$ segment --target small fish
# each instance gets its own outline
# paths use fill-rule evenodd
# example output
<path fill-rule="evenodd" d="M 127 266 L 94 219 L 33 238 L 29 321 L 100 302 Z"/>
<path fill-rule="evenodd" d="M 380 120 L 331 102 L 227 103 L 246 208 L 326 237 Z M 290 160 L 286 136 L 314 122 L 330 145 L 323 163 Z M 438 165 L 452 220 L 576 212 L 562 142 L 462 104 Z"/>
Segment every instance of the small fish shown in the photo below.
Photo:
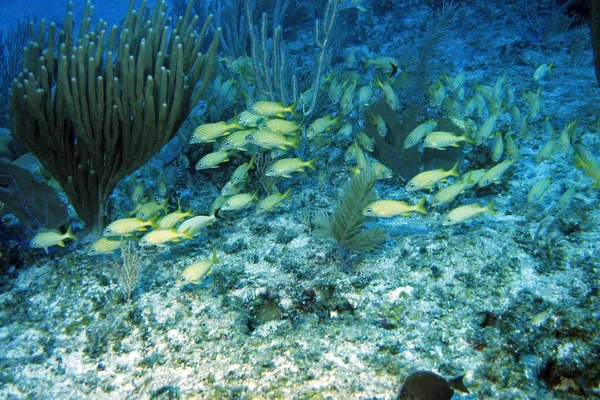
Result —
<path fill-rule="evenodd" d="M 501 159 L 504 152 L 504 143 L 502 135 L 498 130 L 492 137 L 489 142 L 489 147 L 490 157 L 492 161 L 497 162 Z"/>
<path fill-rule="evenodd" d="M 121 248 L 121 238 L 113 237 L 102 237 L 96 241 L 88 248 L 87 255 L 97 255 L 112 254 L 117 250 Z"/>
<path fill-rule="evenodd" d="M 464 189 L 466 190 L 471 188 L 478 184 L 481 178 L 485 175 L 486 171 L 485 169 L 479 169 L 477 170 L 472 170 L 461 176 L 460 180 L 463 182 L 467 182 L 467 183 Z"/>
<path fill-rule="evenodd" d="M 291 187 L 283 194 L 279 193 L 275 193 L 268 196 L 259 202 L 256 208 L 256 212 L 259 213 L 267 212 L 272 210 L 284 200 L 292 198 L 290 197 Z"/>
<path fill-rule="evenodd" d="M 379 162 L 375 161 L 371 161 L 370 164 L 371 167 L 376 180 L 389 179 L 393 177 L 393 173 L 392 169 Z M 363 164 L 364 165 L 359 165 L 359 168 L 362 169 L 366 166 Z"/>
<path fill-rule="evenodd" d="M 555 132 L 550 140 L 544 144 L 542 148 L 536 156 L 535 160 L 538 164 L 549 159 L 552 155 L 559 143 L 556 136 Z"/>
<path fill-rule="evenodd" d="M 424 147 L 440 150 L 445 150 L 446 147 L 460 147 L 459 144 L 460 142 L 473 143 L 473 140 L 469 131 L 462 135 L 463 136 L 458 136 L 452 132 L 438 131 L 434 131 L 426 135 L 424 142 Z"/>
<path fill-rule="evenodd" d="M 239 129 L 243 129 L 243 126 L 236 122 L 229 123 L 224 121 L 213 123 L 209 123 L 198 126 L 194 131 L 190 140 L 190 144 L 201 143 L 205 143 L 214 142 L 218 138 L 230 134 L 234 130 Z"/>
<path fill-rule="evenodd" d="M 377 74 L 376 79 L 376 86 L 378 86 L 382 92 L 386 101 L 392 109 L 397 110 L 399 106 L 399 100 L 397 95 L 395 91 L 390 84 L 381 80 Z"/>
<path fill-rule="evenodd" d="M 374 146 L 375 142 L 374 139 L 370 137 L 363 132 L 359 132 L 357 135 L 357 141 L 361 148 L 368 152 L 373 152 L 374 150 Z"/>
<path fill-rule="evenodd" d="M 458 207 L 449 212 L 443 219 L 442 225 L 446 226 L 451 225 L 459 224 L 464 222 L 472 218 L 485 212 L 487 212 L 493 215 L 496 215 L 496 212 L 493 207 L 494 207 L 495 201 L 491 201 L 487 206 L 483 207 L 477 204 L 470 204 Z"/>
<path fill-rule="evenodd" d="M 571 143 L 574 141 L 575 131 L 575 127 L 578 122 L 578 119 L 577 119 L 568 124 L 562 131 L 560 135 L 560 142 L 561 148 L 565 153 L 569 153 L 572 147 Z"/>
<path fill-rule="evenodd" d="M 455 389 L 465 393 L 470 393 L 462 381 L 463 376 L 448 380 L 445 379 L 441 376 L 429 371 L 418 371 L 409 375 L 402 387 L 396 400 L 450 400 L 453 396 Z"/>
<path fill-rule="evenodd" d="M 430 90 L 430 94 L 431 98 L 430 101 L 432 106 L 441 106 L 444 102 L 446 95 L 445 86 L 441 83 L 439 79 L 437 79 L 437 86 L 431 88 Z"/>
<path fill-rule="evenodd" d="M 427 212 L 425 205 L 426 198 L 424 196 L 417 204 L 411 205 L 403 201 L 393 200 L 378 200 L 367 205 L 362 211 L 362 215 L 373 217 L 390 218 L 401 215 L 402 216 L 409 216 L 411 212 L 417 212 L 427 216 Z"/>
<path fill-rule="evenodd" d="M 168 199 L 165 199 L 160 205 L 155 199 L 149 202 L 144 204 L 140 207 L 135 215 L 138 219 L 143 221 L 147 221 L 151 218 L 158 213 L 162 212 L 167 213 L 167 209 Z"/>
<path fill-rule="evenodd" d="M 289 138 L 281 134 L 276 133 L 264 130 L 258 130 L 244 138 L 249 143 L 268 149 L 275 148 L 285 149 L 289 147 L 299 150 L 300 148 L 301 138 Z"/>
<path fill-rule="evenodd" d="M 237 194 L 228 198 L 222 206 L 220 210 L 227 211 L 235 211 L 240 210 L 247 207 L 254 201 L 258 201 L 258 196 L 257 198 L 258 190 L 252 194 L 248 193 Z"/>
<path fill-rule="evenodd" d="M 387 56 L 378 56 L 373 59 L 366 58 L 367 60 L 364 67 L 367 68 L 370 66 L 374 66 L 375 68 L 380 70 L 389 77 L 393 76 L 397 73 L 399 69 L 398 67 L 399 63 L 395 58 Z"/>
<path fill-rule="evenodd" d="M 271 119 L 264 121 L 258 125 L 258 129 L 285 135 L 290 135 L 294 134 L 300 130 L 301 124 L 296 122 L 292 120 L 278 119 Z"/>
<path fill-rule="evenodd" d="M 354 107 L 354 96 L 356 89 L 357 83 L 356 79 L 349 85 L 348 85 L 344 92 L 340 102 L 342 113 L 346 114 L 350 114 Z"/>
<path fill-rule="evenodd" d="M 30 242 L 30 246 L 33 248 L 43 248 L 48 255 L 48 248 L 57 245 L 61 247 L 65 247 L 64 241 L 67 239 L 78 240 L 76 236 L 73 233 L 70 225 L 69 225 L 66 233 L 63 233 L 56 229 L 52 230 L 43 230 L 39 232 L 34 236 Z"/>
<path fill-rule="evenodd" d="M 405 188 L 408 192 L 431 188 L 436 184 L 450 176 L 460 177 L 460 173 L 458 171 L 458 161 L 452 169 L 447 171 L 441 168 L 435 170 L 425 171 L 417 175 L 410 180 L 407 184 Z"/>
<path fill-rule="evenodd" d="M 552 177 L 547 177 L 535 183 L 529 192 L 527 198 L 529 202 L 538 201 L 542 199 L 545 195 L 549 189 L 552 182 Z"/>
<path fill-rule="evenodd" d="M 422 139 L 424 137 L 429 133 L 433 131 L 437 126 L 437 121 L 433 120 L 429 120 L 422 123 L 413 129 L 407 136 L 404 141 L 404 149 L 409 148 L 419 143 Z"/>
<path fill-rule="evenodd" d="M 249 111 L 242 111 L 238 116 L 238 122 L 244 127 L 258 127 L 262 122 L 265 118 L 263 116 L 253 113 Z"/>
<path fill-rule="evenodd" d="M 205 215 L 198 215 L 182 222 L 177 228 L 177 232 L 181 233 L 186 232 L 192 236 L 196 236 L 199 234 L 200 230 L 212 224 L 216 220 L 216 216 L 214 215 L 209 216 Z"/>
<path fill-rule="evenodd" d="M 220 262 L 216 255 L 216 247 L 213 251 L 212 258 L 203 260 L 192 264 L 187 267 L 176 277 L 175 282 L 175 286 L 183 286 L 189 284 L 199 284 L 203 276 L 209 273 L 212 266 Z"/>
<path fill-rule="evenodd" d="M 238 150 L 244 151 L 248 150 L 250 144 L 245 140 L 246 136 L 253 134 L 255 131 L 255 129 L 248 129 L 244 130 L 240 130 L 233 132 L 227 136 L 224 137 L 219 140 L 219 145 L 221 150 L 225 151 Z"/>
<path fill-rule="evenodd" d="M 442 205 L 446 204 L 454 200 L 459 194 L 463 193 L 465 189 L 472 181 L 470 180 L 469 182 L 461 181 L 445 187 L 442 189 L 435 195 L 431 204 L 434 207 L 438 207 Z"/>
<path fill-rule="evenodd" d="M 493 183 L 498 184 L 500 181 L 501 176 L 516 162 L 516 159 L 507 159 L 489 169 L 483 176 L 479 181 L 478 186 L 481 187 L 485 187 Z"/>
<path fill-rule="evenodd" d="M 341 116 L 334 118 L 330 116 L 325 116 L 318 119 L 311 123 L 307 129 L 306 133 L 308 138 L 312 138 L 318 135 L 334 126 L 339 128 Z"/>
<path fill-rule="evenodd" d="M 144 180 L 139 180 L 135 187 L 131 198 L 134 204 L 139 202 L 144 198 L 145 192 L 145 187 Z"/>
<path fill-rule="evenodd" d="M 534 81 L 538 81 L 545 77 L 548 74 L 553 74 L 553 71 L 555 64 L 554 60 L 552 63 L 548 64 L 542 64 L 535 69 L 533 76 Z"/>
<path fill-rule="evenodd" d="M 371 84 L 371 83 L 368 84 L 364 86 L 363 86 L 359 89 L 358 96 L 358 104 L 362 106 L 364 106 L 368 105 L 373 95 L 373 88 Z"/>
<path fill-rule="evenodd" d="M 576 143 L 573 145 L 575 158 L 574 156 L 575 167 L 583 170 L 587 176 L 591 178 L 594 182 L 591 186 L 595 188 L 600 188 L 600 166 L 596 162 L 593 155 L 586 147 L 579 143 Z"/>
<path fill-rule="evenodd" d="M 512 137 L 509 131 L 504 135 L 505 143 L 506 153 L 509 157 L 510 158 L 514 158 L 514 159 L 518 158 L 520 152 L 512 138 Z"/>
<path fill-rule="evenodd" d="M 195 170 L 202 170 L 209 169 L 218 168 L 220 164 L 226 162 L 230 160 L 229 156 L 230 156 L 229 152 L 221 150 L 215 152 L 209 153 L 204 156 L 199 160 L 195 166 Z"/>
<path fill-rule="evenodd" d="M 481 144 L 483 143 L 495 132 L 497 120 L 499 116 L 499 113 L 493 113 L 484 123 L 480 129 L 478 129 L 475 135 L 475 144 Z"/>
<path fill-rule="evenodd" d="M 315 163 L 317 159 L 315 158 L 308 161 L 305 161 L 298 157 L 296 158 L 288 158 L 276 161 L 267 167 L 265 174 L 266 176 L 277 177 L 282 177 L 291 178 L 291 173 L 303 171 L 306 166 L 312 169 L 312 170 L 316 170 Z"/>
<path fill-rule="evenodd" d="M 230 181 L 234 184 L 238 185 L 237 184 L 242 182 L 245 181 L 248 175 L 248 171 L 252 169 L 254 169 L 254 164 L 255 158 L 253 157 L 250 161 L 238 166 L 231 176 Z"/>
<path fill-rule="evenodd" d="M 173 228 L 179 222 L 187 217 L 193 217 L 194 215 L 192 212 L 191 206 L 185 213 L 181 208 L 181 205 L 179 204 L 178 210 L 170 213 L 166 215 L 157 221 L 157 223 L 161 229 L 166 229 Z"/>
<path fill-rule="evenodd" d="M 467 74 L 465 71 L 461 71 L 458 75 L 453 78 L 450 83 L 451 88 L 454 92 L 463 87 L 464 87 L 464 82 L 465 84 L 467 78 Z"/>
<path fill-rule="evenodd" d="M 139 242 L 140 246 L 144 247 L 153 245 L 160 246 L 165 246 L 169 242 L 173 241 L 178 242 L 181 238 L 189 240 L 193 240 L 193 236 L 188 233 L 188 231 L 180 232 L 172 228 L 167 229 L 156 229 L 148 233 L 141 238 Z"/>
<path fill-rule="evenodd" d="M 381 116 L 376 116 L 375 120 L 374 121 L 376 128 L 377 132 L 381 137 L 385 137 L 387 134 L 388 129 L 386 124 L 384 120 Z"/>
<path fill-rule="evenodd" d="M 531 91 L 525 93 L 523 97 L 525 98 L 528 103 L 530 110 L 529 114 L 531 118 L 536 119 L 540 112 L 544 109 L 542 100 L 541 87 L 539 87 L 537 92 L 535 93 Z"/>
<path fill-rule="evenodd" d="M 568 209 L 573 198 L 576 190 L 576 187 L 573 185 L 568 188 L 561 196 L 558 201 L 558 206 L 559 210 L 564 211 Z"/>
<path fill-rule="evenodd" d="M 148 229 L 148 227 L 159 227 L 156 223 L 157 216 L 148 220 L 144 220 L 137 218 L 125 218 L 114 221 L 109 224 L 103 231 L 103 237 L 111 237 L 128 236 L 140 231 L 144 231 Z"/>
<path fill-rule="evenodd" d="M 267 101 L 256 101 L 253 105 L 249 107 L 248 111 L 257 115 L 265 117 L 275 117 L 273 116 L 283 117 L 287 113 L 291 113 L 295 118 L 296 114 L 295 108 L 297 103 L 295 103 L 287 107 L 280 103 Z"/>
<path fill-rule="evenodd" d="M 348 139 L 351 140 L 353 131 L 353 127 L 352 123 L 348 122 L 347 122 L 338 130 L 337 135 L 337 139 L 342 140 Z"/>

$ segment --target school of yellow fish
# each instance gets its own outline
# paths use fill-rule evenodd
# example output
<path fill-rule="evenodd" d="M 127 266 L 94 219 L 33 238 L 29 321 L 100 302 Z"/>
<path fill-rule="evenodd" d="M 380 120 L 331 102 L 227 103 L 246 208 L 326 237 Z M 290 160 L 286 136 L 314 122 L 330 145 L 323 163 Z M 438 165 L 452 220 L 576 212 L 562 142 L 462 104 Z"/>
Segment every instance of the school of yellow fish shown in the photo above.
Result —
<path fill-rule="evenodd" d="M 245 210 L 255 205 L 256 213 L 270 212 L 290 197 L 294 177 L 309 171 L 326 171 L 322 156 L 328 146 L 345 147 L 343 159 L 351 174 L 358 174 L 366 168 L 371 168 L 378 180 L 393 178 L 393 170 L 372 157 L 376 142 L 364 132 L 363 110 L 381 97 L 396 111 L 402 106 L 397 92 L 407 85 L 407 76 L 402 72 L 396 59 L 384 55 L 364 61 L 362 75 L 352 71 L 334 71 L 324 78 L 321 86 L 328 105 L 322 109 L 328 113 L 306 121 L 301 112 L 314 94 L 310 89 L 291 104 L 265 100 L 248 89 L 253 82 L 249 58 L 221 61 L 231 79 L 225 80 L 218 74 L 208 88 L 214 102 L 207 111 L 207 119 L 213 120 L 224 111 L 217 109 L 219 103 L 230 109 L 243 104 L 236 115 L 227 120 L 202 123 L 194 129 L 189 142 L 209 150 L 194 165 L 198 171 L 218 168 L 232 161 L 238 165 L 214 202 L 208 215 L 196 215 L 189 209 L 168 212 L 168 199 L 160 202 L 148 198 L 141 179 L 133 191 L 132 200 L 135 206 L 124 218 L 113 221 L 104 229 L 103 236 L 90 246 L 89 254 L 109 254 L 119 249 L 121 240 L 137 240 L 140 246 L 162 246 L 174 242 L 194 239 L 204 227 L 214 222 L 217 214 Z M 458 160 L 451 169 L 434 169 L 420 172 L 407 182 L 404 188 L 405 199 L 379 199 L 362 210 L 365 216 L 387 218 L 414 214 L 430 215 L 427 205 L 437 210 L 451 208 L 439 218 L 441 226 L 461 224 L 483 214 L 496 215 L 494 198 L 484 206 L 473 201 L 461 205 L 459 197 L 467 193 L 473 198 L 481 188 L 506 180 L 507 173 L 522 159 L 520 147 L 532 142 L 544 141 L 534 160 L 538 164 L 551 161 L 558 150 L 570 157 L 574 165 L 593 181 L 592 187 L 600 187 L 600 169 L 593 154 L 576 136 L 578 120 L 571 121 L 557 133 L 544 106 L 541 82 L 551 77 L 556 67 L 554 62 L 535 68 L 532 84 L 538 87 L 519 95 L 503 75 L 491 85 L 472 82 L 464 71 L 452 76 L 445 74 L 435 80 L 428 90 L 430 114 L 440 117 L 423 120 L 404 138 L 404 148 L 419 146 L 441 152 L 450 147 L 469 147 L 464 160 Z M 214 252 L 212 258 L 193 264 L 178 277 L 179 284 L 197 283 L 218 260 Z M 76 239 L 70 229 L 64 234 L 59 231 L 38 233 L 31 242 L 32 247 L 45 248 L 64 244 L 65 239 Z M 549 176 L 543 176 L 530 186 L 527 202 L 540 202 L 557 182 Z M 559 181 L 564 190 L 557 203 L 560 210 L 567 209 L 576 192 L 575 186 Z M 477 148 L 488 156 L 486 165 L 467 170 L 461 165 L 474 165 L 467 162 L 469 153 Z M 372 115 L 374 129 L 382 138 L 390 133 L 382 116 Z M 442 118 L 451 121 L 455 128 L 451 131 L 436 130 Z M 249 170 L 262 184 L 267 194 L 261 195 L 258 182 L 249 186 Z M 353 52 L 346 63 L 347 68 L 356 69 L 357 59 Z M 418 201 L 411 202 L 412 192 L 425 191 Z M 281 194 L 274 182 L 289 187 Z"/>

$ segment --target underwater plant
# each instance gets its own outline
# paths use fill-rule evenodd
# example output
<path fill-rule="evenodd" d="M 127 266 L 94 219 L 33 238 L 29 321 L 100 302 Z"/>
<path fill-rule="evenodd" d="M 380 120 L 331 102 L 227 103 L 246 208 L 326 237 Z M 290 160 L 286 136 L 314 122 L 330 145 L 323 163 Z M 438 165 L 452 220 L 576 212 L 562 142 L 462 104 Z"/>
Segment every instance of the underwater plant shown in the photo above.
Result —
<path fill-rule="evenodd" d="M 315 222 L 320 231 L 323 235 L 336 241 L 338 261 L 346 271 L 349 267 L 351 251 L 369 251 L 378 247 L 386 239 L 386 233 L 382 228 L 364 229 L 369 218 L 363 214 L 362 210 L 376 198 L 374 189 L 375 177 L 372 168 L 365 168 L 357 175 L 353 176 L 351 182 L 345 187 L 343 196 L 337 201 L 335 212 L 331 216 L 324 212 L 320 214 Z"/>
<path fill-rule="evenodd" d="M 206 21 L 200 33 L 194 29 L 199 17 L 192 17 L 191 5 L 183 17 L 177 19 L 174 30 L 169 29 L 170 19 L 166 17 L 166 3 L 161 1 L 152 12 L 144 5 L 136 11 L 132 0 L 121 27 L 110 27 L 102 20 L 92 29 L 92 4 L 87 2 L 82 23 L 77 36 L 73 21 L 72 4 L 69 4 L 61 30 L 53 23 L 46 27 L 42 21 L 38 32 L 25 49 L 22 73 L 12 82 L 11 105 L 15 136 L 37 157 L 64 189 L 79 217 L 89 226 L 100 230 L 104 224 L 106 202 L 118 182 L 144 164 L 174 136 L 202 94 L 212 76 L 214 58 L 218 42 L 218 30 L 205 54 L 200 52 L 211 18 Z"/>

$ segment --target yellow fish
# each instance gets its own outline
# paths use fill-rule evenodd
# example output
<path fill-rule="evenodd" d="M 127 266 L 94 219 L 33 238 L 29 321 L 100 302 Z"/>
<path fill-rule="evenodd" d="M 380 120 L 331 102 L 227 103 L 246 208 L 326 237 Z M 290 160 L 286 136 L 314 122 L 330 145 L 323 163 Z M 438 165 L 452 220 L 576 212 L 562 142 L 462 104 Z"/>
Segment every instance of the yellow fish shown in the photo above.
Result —
<path fill-rule="evenodd" d="M 399 68 L 398 66 L 399 64 L 395 58 L 386 56 L 378 56 L 373 59 L 366 58 L 367 60 L 364 67 L 367 68 L 372 65 L 377 69 L 380 69 L 385 74 L 390 77 L 394 76 L 398 72 Z"/>
<path fill-rule="evenodd" d="M 144 247 L 153 245 L 160 246 L 165 246 L 166 243 L 173 241 L 178 242 L 182 238 L 192 240 L 193 236 L 188 233 L 187 231 L 183 232 L 179 232 L 175 229 L 172 228 L 168 229 L 157 229 L 150 232 L 145 235 L 141 238 L 139 242 L 140 246 Z"/>
<path fill-rule="evenodd" d="M 455 199 L 458 195 L 462 193 L 465 189 L 472 181 L 466 182 L 461 181 L 448 186 L 442 189 L 435 195 L 431 204 L 434 208 L 450 202 Z"/>
<path fill-rule="evenodd" d="M 362 214 L 366 216 L 386 218 L 390 218 L 401 215 L 404 216 L 409 216 L 410 212 L 417 212 L 427 216 L 427 210 L 425 207 L 426 198 L 424 196 L 416 205 L 410 205 L 404 201 L 392 200 L 379 200 L 369 204 L 362 210 Z"/>
<path fill-rule="evenodd" d="M 212 258 L 203 260 L 190 265 L 183 270 L 176 278 L 175 285 L 179 286 L 183 286 L 189 284 L 196 284 L 200 283 L 202 277 L 209 273 L 212 266 L 220 262 L 217 258 L 216 253 L 216 249 L 213 250 Z"/>
<path fill-rule="evenodd" d="M 186 232 L 192 236 L 197 236 L 202 228 L 212 224 L 216 220 L 216 216 L 214 215 L 209 216 L 205 215 L 198 215 L 182 222 L 177 228 L 177 232 L 181 233 Z"/>
<path fill-rule="evenodd" d="M 273 116 L 283 117 L 287 113 L 291 113 L 295 118 L 296 114 L 295 110 L 296 102 L 287 107 L 280 103 L 267 101 L 256 101 L 253 105 L 249 107 L 248 111 L 257 115 L 265 117 L 275 117 Z"/>
<path fill-rule="evenodd" d="M 359 132 L 357 135 L 358 144 L 365 150 L 369 152 L 373 152 L 374 150 L 374 146 L 375 142 L 373 138 L 370 137 L 363 132 Z"/>
<path fill-rule="evenodd" d="M 554 60 L 552 63 L 548 64 L 542 64 L 535 69 L 533 76 L 534 81 L 538 81 L 545 77 L 548 73 L 553 75 L 553 69 L 555 64 Z"/>
<path fill-rule="evenodd" d="M 167 208 L 168 199 L 166 199 L 160 204 L 154 200 L 150 202 L 144 204 L 140 207 L 135 215 L 139 219 L 143 221 L 148 221 L 152 217 L 158 213 L 162 211 L 166 214 Z"/>
<path fill-rule="evenodd" d="M 253 113 L 249 111 L 244 111 L 238 115 L 238 121 L 242 126 L 247 127 L 257 127 L 263 120 L 264 122 L 264 117 L 260 115 Z"/>
<path fill-rule="evenodd" d="M 499 116 L 499 113 L 494 113 L 485 121 L 481 128 L 477 130 L 475 137 L 475 143 L 480 144 L 484 142 L 495 132 L 497 120 Z"/>
<path fill-rule="evenodd" d="M 149 227 L 158 227 L 155 221 L 157 217 L 148 220 L 144 220 L 137 218 L 125 218 L 114 221 L 109 224 L 103 231 L 103 237 L 128 236 L 136 232 L 141 231 L 145 231 Z"/>
<path fill-rule="evenodd" d="M 268 131 L 264 130 L 258 130 L 245 137 L 246 142 L 268 149 L 275 148 L 285 149 L 289 147 L 299 150 L 300 148 L 301 138 L 289 138 L 281 134 Z"/>
<path fill-rule="evenodd" d="M 116 237 L 102 237 L 97 240 L 92 244 L 88 250 L 88 255 L 97 255 L 112 254 L 117 250 L 121 248 L 121 239 Z"/>
<path fill-rule="evenodd" d="M 290 199 L 291 187 L 283 194 L 279 193 L 275 193 L 268 196 L 259 202 L 256 208 L 256 212 L 259 213 L 270 211 L 280 204 L 283 200 Z"/>
<path fill-rule="evenodd" d="M 424 137 L 429 133 L 433 131 L 437 126 L 437 121 L 433 120 L 429 120 L 422 123 L 413 129 L 406 137 L 404 141 L 404 149 L 409 148 L 419 143 L 422 139 Z"/>
<path fill-rule="evenodd" d="M 254 164 L 255 158 L 253 157 L 250 161 L 238 166 L 231 176 L 230 180 L 233 184 L 237 184 L 242 182 L 246 180 L 248 173 L 248 171 L 254 168 Z"/>
<path fill-rule="evenodd" d="M 505 160 L 498 164 L 497 164 L 487 171 L 479 181 L 478 186 L 481 187 L 485 187 L 493 183 L 499 183 L 501 177 L 508 169 L 511 166 L 515 163 L 516 159 L 512 157 L 512 159 Z"/>
<path fill-rule="evenodd" d="M 448 226 L 462 223 L 472 218 L 485 212 L 487 212 L 493 215 L 496 215 L 496 212 L 493 207 L 494 207 L 495 201 L 493 201 L 484 207 L 477 204 L 471 204 L 458 207 L 449 212 L 443 219 L 442 225 Z"/>
<path fill-rule="evenodd" d="M 281 134 L 286 135 L 291 135 L 297 132 L 301 128 L 301 124 L 291 120 L 279 119 L 269 119 L 259 124 L 259 129 Z"/>
<path fill-rule="evenodd" d="M 257 193 L 258 195 L 258 190 L 252 194 L 248 193 L 237 194 L 229 197 L 221 207 L 221 210 L 226 211 L 237 211 L 249 206 L 252 202 L 258 200 Z"/>
<path fill-rule="evenodd" d="M 134 204 L 139 202 L 143 199 L 145 192 L 145 185 L 143 180 L 140 180 L 136 185 L 133 192 L 132 196 L 132 200 Z"/>
<path fill-rule="evenodd" d="M 376 75 L 376 84 L 381 90 L 387 103 L 389 104 L 392 109 L 396 110 L 399 106 L 399 100 L 397 95 L 395 91 L 390 84 L 387 83 L 380 80 L 379 75 Z"/>
<path fill-rule="evenodd" d="M 191 144 L 202 143 L 214 142 L 218 138 L 227 135 L 232 131 L 236 129 L 241 129 L 244 127 L 237 122 L 228 123 L 224 121 L 213 123 L 209 123 L 198 126 L 194 131 L 190 141 Z"/>
<path fill-rule="evenodd" d="M 342 117 L 340 116 L 333 118 L 329 116 L 319 118 L 311 123 L 307 129 L 306 133 L 308 138 L 314 137 L 320 134 L 333 126 L 339 127 L 339 121 Z"/>
<path fill-rule="evenodd" d="M 313 170 L 316 170 L 315 163 L 317 159 L 315 158 L 308 161 L 305 161 L 298 157 L 294 158 L 288 158 L 276 161 L 266 168 L 265 176 L 278 177 L 282 177 L 291 178 L 291 173 L 304 171 L 304 167 L 308 167 Z"/>
<path fill-rule="evenodd" d="M 255 131 L 255 129 L 248 129 L 246 130 L 240 130 L 233 132 L 219 140 L 220 149 L 225 151 L 236 150 L 246 151 L 250 147 L 249 143 L 245 140 L 246 136 L 253 134 Z"/>
<path fill-rule="evenodd" d="M 573 142 L 575 133 L 575 127 L 578 122 L 578 119 L 575 120 L 568 124 L 562 131 L 560 137 L 560 142 L 563 152 L 568 153 L 570 152 L 572 147 L 571 143 Z"/>
<path fill-rule="evenodd" d="M 434 131 L 426 135 L 424 142 L 424 147 L 440 150 L 445 150 L 446 147 L 459 147 L 458 143 L 462 142 L 473 143 L 469 130 L 461 136 L 458 136 L 451 132 L 438 131 Z"/>
<path fill-rule="evenodd" d="M 229 161 L 229 152 L 221 150 L 207 154 L 200 159 L 195 166 L 195 170 L 202 170 L 214 168 L 218 168 L 221 163 Z"/>
<path fill-rule="evenodd" d="M 187 217 L 193 217 L 194 215 L 191 210 L 191 206 L 186 212 L 183 212 L 180 204 L 178 210 L 170 213 L 166 215 L 159 220 L 158 219 L 158 224 L 161 229 L 167 229 L 172 228 L 179 222 Z"/>
<path fill-rule="evenodd" d="M 600 168 L 594 159 L 594 157 L 588 149 L 580 143 L 577 143 L 573 145 L 575 157 L 574 158 L 576 168 L 579 168 L 583 170 L 587 176 L 591 178 L 595 183 L 591 186 L 595 188 L 600 188 Z"/>
<path fill-rule="evenodd" d="M 528 194 L 528 200 L 529 202 L 541 200 L 549 189 L 552 182 L 552 177 L 547 177 L 537 182 L 531 189 Z"/>
<path fill-rule="evenodd" d="M 71 226 L 69 225 L 66 233 L 63 233 L 56 229 L 52 230 L 43 230 L 38 233 L 34 236 L 30 242 L 30 246 L 33 248 L 43 248 L 48 255 L 48 248 L 57 245 L 63 247 L 65 247 L 64 240 L 69 239 L 74 240 L 78 240 L 71 230 Z"/>
<path fill-rule="evenodd" d="M 442 168 L 423 172 L 417 175 L 408 182 L 405 188 L 408 192 L 431 188 L 436 184 L 450 176 L 458 177 L 461 175 L 458 171 L 458 161 L 452 169 L 447 171 Z"/>

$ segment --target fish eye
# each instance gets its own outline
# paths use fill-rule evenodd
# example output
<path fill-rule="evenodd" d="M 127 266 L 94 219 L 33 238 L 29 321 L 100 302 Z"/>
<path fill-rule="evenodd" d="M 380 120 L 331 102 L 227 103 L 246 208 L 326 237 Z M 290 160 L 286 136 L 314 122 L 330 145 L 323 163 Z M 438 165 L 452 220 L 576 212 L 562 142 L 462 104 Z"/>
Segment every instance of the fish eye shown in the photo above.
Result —
<path fill-rule="evenodd" d="M 181 282 L 183 282 L 187 279 L 185 277 L 181 277 L 179 280 Z"/>
<path fill-rule="evenodd" d="M 110 228 L 106 228 L 104 231 L 105 234 L 111 233 L 111 229 Z"/>
<path fill-rule="evenodd" d="M 274 172 L 274 168 L 270 168 L 268 172 L 270 172 L 268 173 Z"/>
<path fill-rule="evenodd" d="M 266 129 L 267 128 L 267 124 L 265 123 L 263 123 L 259 126 L 263 129 Z"/>
<path fill-rule="evenodd" d="M 140 242 L 141 246 L 142 245 L 147 243 L 147 240 L 146 239 L 142 239 Z"/>
<path fill-rule="evenodd" d="M 312 130 L 311 128 L 311 133 L 314 133 L 315 131 L 314 127 Z"/>
<path fill-rule="evenodd" d="M 142 220 L 145 216 L 145 213 L 144 212 L 140 212 L 139 215 Z"/>
<path fill-rule="evenodd" d="M 231 142 L 229 141 L 227 141 L 224 143 L 224 147 L 229 147 L 231 146 Z"/>
<path fill-rule="evenodd" d="M 452 222 L 452 218 L 447 218 L 446 221 L 448 223 Z"/>
<path fill-rule="evenodd" d="M 373 212 L 372 208 L 367 208 L 366 211 L 366 213 L 371 214 Z"/>
<path fill-rule="evenodd" d="M 92 248 L 89 250 L 89 253 L 95 253 L 96 251 L 96 249 Z"/>
<path fill-rule="evenodd" d="M 254 140 L 253 139 L 253 136 L 251 135 L 249 135 L 245 137 L 245 140 L 250 141 Z"/>
<path fill-rule="evenodd" d="M 438 204 L 441 202 L 439 201 L 441 200 L 437 199 L 435 201 L 434 199 L 434 204 Z"/>
<path fill-rule="evenodd" d="M 415 186 L 414 182 L 413 184 L 412 182 L 409 187 L 412 188 L 416 187 Z"/>

